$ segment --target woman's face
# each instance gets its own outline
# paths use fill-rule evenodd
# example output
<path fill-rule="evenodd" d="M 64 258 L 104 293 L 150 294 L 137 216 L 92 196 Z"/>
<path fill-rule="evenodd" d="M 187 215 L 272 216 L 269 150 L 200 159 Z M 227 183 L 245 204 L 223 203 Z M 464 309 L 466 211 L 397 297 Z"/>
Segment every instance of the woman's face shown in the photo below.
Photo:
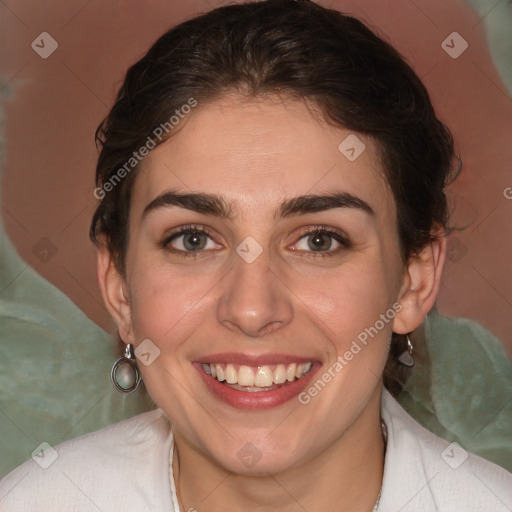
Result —
<path fill-rule="evenodd" d="M 234 472 L 252 474 L 280 471 L 311 460 L 338 441 L 346 429 L 355 427 L 370 407 L 377 410 L 381 372 L 386 361 L 395 313 L 405 279 L 399 248 L 395 204 L 370 139 L 321 122 L 301 101 L 272 99 L 244 101 L 233 95 L 193 109 L 173 138 L 150 151 L 135 182 L 130 207 L 130 229 L 123 288 L 127 301 L 125 342 L 146 343 L 139 365 L 149 394 L 171 419 L 177 436 L 211 460 Z M 217 381 L 222 374 L 231 384 Z"/>

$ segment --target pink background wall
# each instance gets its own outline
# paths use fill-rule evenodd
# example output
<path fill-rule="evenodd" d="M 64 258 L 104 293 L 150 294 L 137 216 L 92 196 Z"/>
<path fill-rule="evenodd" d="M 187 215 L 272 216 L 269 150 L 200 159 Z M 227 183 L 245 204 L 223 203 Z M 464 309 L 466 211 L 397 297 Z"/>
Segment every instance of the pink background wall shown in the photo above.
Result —
<path fill-rule="evenodd" d="M 112 324 L 102 304 L 95 278 L 95 249 L 88 239 L 89 222 L 96 202 L 92 194 L 96 152 L 93 141 L 94 130 L 107 112 L 128 66 L 137 60 L 164 31 L 186 18 L 222 3 L 205 0 L 177 1 L 169 0 L 125 1 L 6 0 L 0 4 L 1 60 L 0 76 L 15 90 L 5 106 L 7 114 L 7 160 L 4 166 L 2 212 L 6 228 L 23 258 L 42 275 L 61 289 L 91 318 L 106 329 L 112 329 Z M 512 357 L 512 274 L 510 268 L 512 241 L 512 199 L 506 200 L 504 190 L 512 185 L 511 162 L 512 105 L 487 49 L 482 19 L 459 0 L 341 1 L 321 2 L 364 20 L 401 51 L 427 85 L 439 115 L 451 128 L 464 163 L 463 173 L 450 189 L 450 196 L 455 205 L 454 222 L 469 226 L 450 238 L 450 259 L 446 266 L 438 306 L 442 314 L 471 318 L 483 324 L 501 339 Z M 468 49 L 455 60 L 441 48 L 442 41 L 455 30 L 469 43 Z M 47 32 L 58 42 L 58 48 L 48 59 L 42 59 L 30 45 L 41 32 Z"/>

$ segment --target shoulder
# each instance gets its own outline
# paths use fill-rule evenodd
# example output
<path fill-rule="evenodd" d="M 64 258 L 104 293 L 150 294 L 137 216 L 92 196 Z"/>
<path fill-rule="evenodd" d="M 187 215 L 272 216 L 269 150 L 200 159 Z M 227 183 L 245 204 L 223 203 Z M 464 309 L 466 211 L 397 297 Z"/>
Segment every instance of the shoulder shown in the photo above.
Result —
<path fill-rule="evenodd" d="M 172 510 L 171 504 L 167 500 L 170 495 L 169 476 L 169 451 L 173 441 L 170 424 L 161 410 L 157 409 L 134 417 L 53 447 L 42 445 L 32 458 L 14 470 L 0 482 L 0 509 L 4 512 L 40 511 L 59 510 L 65 505 L 73 505 L 75 510 L 87 511 L 94 510 L 125 511 L 131 509 L 140 511 L 164 509 Z"/>
<path fill-rule="evenodd" d="M 512 506 L 512 474 L 500 467 L 465 450 L 457 444 L 443 440 L 421 426 L 384 389 L 382 399 L 382 416 L 388 429 L 388 437 L 381 504 L 378 510 L 400 510 L 404 512 L 422 510 L 435 510 L 441 512 L 465 512 L 510 511 Z"/>

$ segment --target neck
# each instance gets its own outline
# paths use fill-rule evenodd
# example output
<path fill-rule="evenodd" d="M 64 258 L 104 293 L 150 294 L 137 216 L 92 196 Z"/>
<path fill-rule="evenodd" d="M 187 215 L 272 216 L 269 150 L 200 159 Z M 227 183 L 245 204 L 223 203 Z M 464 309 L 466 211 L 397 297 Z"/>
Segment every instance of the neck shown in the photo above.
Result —
<path fill-rule="evenodd" d="M 173 469 L 181 511 L 206 509 L 210 512 L 253 511 L 259 510 L 287 512 L 336 510 L 340 512 L 372 512 L 378 497 L 382 482 L 384 459 L 384 445 L 380 420 L 380 396 L 381 390 L 380 385 L 363 411 L 346 431 L 322 452 L 303 464 L 283 472 L 261 476 L 248 476 L 231 473 L 198 451 L 176 431 Z"/>

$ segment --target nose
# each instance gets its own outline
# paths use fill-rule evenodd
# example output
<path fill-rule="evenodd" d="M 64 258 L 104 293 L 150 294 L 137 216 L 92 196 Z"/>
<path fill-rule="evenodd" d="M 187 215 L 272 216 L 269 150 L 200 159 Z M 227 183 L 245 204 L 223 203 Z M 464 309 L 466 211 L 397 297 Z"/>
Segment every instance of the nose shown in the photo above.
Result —
<path fill-rule="evenodd" d="M 275 272 L 271 269 L 267 252 L 265 251 L 254 261 L 249 263 L 236 254 L 233 255 L 234 266 L 222 284 L 222 293 L 217 304 L 217 316 L 219 323 L 232 330 L 236 330 L 250 337 L 257 338 L 274 332 L 290 323 L 293 317 L 293 309 L 291 299 L 291 292 Z"/>

